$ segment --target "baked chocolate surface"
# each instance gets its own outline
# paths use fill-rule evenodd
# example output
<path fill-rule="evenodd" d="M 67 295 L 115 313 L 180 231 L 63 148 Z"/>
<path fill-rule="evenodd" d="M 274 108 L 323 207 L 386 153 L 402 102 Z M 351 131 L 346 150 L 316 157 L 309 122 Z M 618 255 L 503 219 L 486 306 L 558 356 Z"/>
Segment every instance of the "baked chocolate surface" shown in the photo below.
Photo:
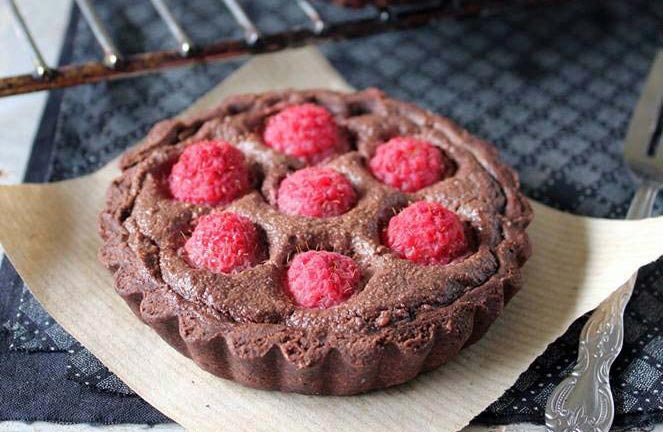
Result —
<path fill-rule="evenodd" d="M 117 290 L 137 315 L 177 349 L 213 374 L 258 388 L 318 394 L 353 394 L 403 383 L 450 360 L 461 348 L 479 339 L 521 285 L 520 268 L 531 252 L 525 230 L 533 215 L 520 190 L 515 172 L 499 162 L 496 150 L 451 122 L 413 105 L 390 99 L 374 88 L 354 93 L 292 90 L 231 97 L 205 115 L 183 120 L 167 120 L 157 124 L 142 144 L 126 152 L 121 161 L 122 174 L 109 188 L 106 206 L 100 216 L 100 234 L 105 242 L 99 254 L 103 264 L 113 272 Z M 170 196 L 167 184 L 168 171 L 185 147 L 199 140 L 214 138 L 224 139 L 242 151 L 250 167 L 253 189 L 224 208 L 251 219 L 261 231 L 264 252 L 260 264 L 238 273 L 220 274 L 192 267 L 181 253 L 197 218 L 212 211 L 213 207 L 179 202 Z M 262 144 L 262 130 L 267 118 L 288 106 L 310 101 L 328 108 L 341 128 L 349 151 L 323 164 L 345 175 L 357 190 L 358 203 L 344 215 L 320 219 L 283 215 L 273 206 L 281 179 L 304 164 Z M 459 215 L 472 234 L 469 254 L 447 265 L 421 265 L 399 258 L 380 242 L 380 232 L 396 211 L 417 200 L 438 201 Z M 353 257 L 362 269 L 362 282 L 358 291 L 343 303 L 328 309 L 309 309 L 297 306 L 284 290 L 283 281 L 289 258 L 295 253 L 311 249 L 330 250 Z M 413 194 L 400 192 L 375 180 L 365 166 L 379 144 L 399 135 L 415 136 L 436 145 L 454 165 L 453 174 Z"/>

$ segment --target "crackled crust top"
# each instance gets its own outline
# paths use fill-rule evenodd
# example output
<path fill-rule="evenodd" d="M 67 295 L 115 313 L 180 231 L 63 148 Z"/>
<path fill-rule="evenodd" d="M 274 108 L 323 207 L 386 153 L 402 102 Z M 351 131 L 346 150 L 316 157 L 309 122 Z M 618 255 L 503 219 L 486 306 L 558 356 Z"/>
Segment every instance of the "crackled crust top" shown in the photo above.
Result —
<path fill-rule="evenodd" d="M 463 303 L 480 302 L 484 288 L 506 285 L 517 288 L 520 284 L 519 269 L 530 253 L 525 229 L 533 214 L 520 191 L 515 173 L 499 162 L 495 149 L 449 121 L 413 105 L 390 99 L 375 88 L 353 93 L 341 93 L 323 90 L 303 91 L 290 90 L 232 97 L 205 115 L 183 120 L 168 120 L 155 125 L 143 144 L 127 152 L 121 160 L 122 175 L 109 188 L 107 204 L 100 218 L 100 231 L 105 243 L 100 258 L 114 272 L 118 290 L 143 296 L 142 316 L 160 314 L 160 308 L 168 308 L 181 315 L 180 332 L 185 339 L 195 340 L 223 336 L 236 353 L 247 358 L 261 356 L 276 344 L 289 360 L 299 365 L 310 364 L 335 349 L 356 364 L 370 361 L 374 348 L 391 342 L 411 350 L 431 339 L 431 325 L 453 327 L 453 312 Z M 197 218 L 215 209 L 209 206 L 188 204 L 174 200 L 168 192 L 167 178 L 170 168 L 185 147 L 199 140 L 221 138 L 241 150 L 249 164 L 253 188 L 224 208 L 251 219 L 261 231 L 264 249 L 260 264 L 238 273 L 218 274 L 192 267 L 182 255 L 182 248 Z M 333 114 L 351 150 L 323 164 L 345 175 L 357 191 L 358 203 L 344 215 L 318 219 L 281 214 L 274 206 L 279 183 L 288 173 L 303 166 L 301 162 L 263 145 L 261 135 L 266 119 L 287 106 L 307 102 L 323 105 Z M 458 214 L 473 235 L 469 254 L 447 265 L 421 265 L 397 257 L 380 242 L 380 232 L 392 215 L 409 203 L 418 200 L 437 201 Z M 362 281 L 359 290 L 343 303 L 326 310 L 297 307 L 282 286 L 287 263 L 294 253 L 311 249 L 331 250 L 353 257 L 362 268 Z M 453 174 L 432 185 L 409 195 L 382 184 L 371 175 L 365 166 L 378 145 L 397 135 L 418 137 L 438 146 L 454 165 Z"/>

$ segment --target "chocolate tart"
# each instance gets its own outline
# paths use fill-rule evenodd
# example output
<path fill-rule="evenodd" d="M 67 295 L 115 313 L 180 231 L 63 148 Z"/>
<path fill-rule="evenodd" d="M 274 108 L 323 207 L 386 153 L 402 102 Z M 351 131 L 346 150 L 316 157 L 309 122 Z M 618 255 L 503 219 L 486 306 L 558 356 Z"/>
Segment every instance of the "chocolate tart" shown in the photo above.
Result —
<path fill-rule="evenodd" d="M 531 253 L 525 229 L 532 218 L 531 208 L 520 191 L 516 173 L 499 161 L 496 149 L 448 120 L 415 106 L 388 98 L 378 90 L 372 89 L 349 94 L 323 90 L 272 92 L 231 97 L 203 116 L 163 121 L 154 126 L 142 144 L 127 151 L 120 161 L 122 173 L 109 187 L 106 205 L 98 222 L 104 244 L 100 251 L 101 262 L 113 273 L 117 292 L 124 298 L 135 314 L 180 352 L 211 373 L 255 388 L 314 394 L 349 395 L 400 384 L 441 365 L 481 337 L 522 284 L 520 268 Z M 171 167 L 186 147 L 202 139 L 223 139 L 243 152 L 251 171 L 252 189 L 225 207 L 252 220 L 262 233 L 262 262 L 242 272 L 219 274 L 192 267 L 182 255 L 182 248 L 197 218 L 212 211 L 212 207 L 179 202 L 170 196 L 166 180 Z M 288 106 L 307 102 L 323 105 L 332 113 L 348 144 L 349 151 L 324 163 L 346 176 L 359 194 L 355 207 L 341 216 L 317 219 L 282 214 L 273 206 L 280 181 L 290 172 L 302 167 L 303 163 L 262 144 L 262 130 L 267 118 Z M 381 231 L 396 211 L 417 200 L 437 201 L 458 214 L 472 234 L 471 252 L 448 265 L 422 265 L 400 258 L 381 243 Z M 309 249 L 336 251 L 354 258 L 362 270 L 361 288 L 342 304 L 326 309 L 309 309 L 297 306 L 283 289 L 284 274 L 291 255 Z M 409 195 L 378 182 L 365 167 L 378 145 L 397 135 L 417 136 L 437 146 L 455 166 L 452 173 L 441 181 Z"/>

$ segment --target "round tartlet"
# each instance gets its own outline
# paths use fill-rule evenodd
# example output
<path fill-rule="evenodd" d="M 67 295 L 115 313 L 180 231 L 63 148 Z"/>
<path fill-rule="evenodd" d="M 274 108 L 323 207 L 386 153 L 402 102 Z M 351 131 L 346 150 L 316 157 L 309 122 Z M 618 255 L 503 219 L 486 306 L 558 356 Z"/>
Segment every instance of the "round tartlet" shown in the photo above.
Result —
<path fill-rule="evenodd" d="M 448 120 L 416 106 L 388 98 L 380 90 L 370 89 L 353 93 L 290 90 L 232 97 L 202 116 L 164 121 L 155 125 L 143 143 L 127 151 L 121 160 L 122 174 L 110 186 L 98 228 L 104 243 L 99 259 L 113 273 L 117 291 L 140 318 L 177 349 L 210 373 L 256 388 L 315 394 L 349 395 L 400 384 L 441 365 L 482 336 L 522 284 L 520 269 L 531 252 L 526 231 L 533 211 L 520 191 L 516 173 L 499 161 L 496 149 Z M 305 163 L 264 145 L 263 132 L 268 119 L 289 106 L 307 103 L 323 106 L 334 116 L 344 151 L 319 163 L 344 175 L 356 190 L 356 204 L 344 213 L 333 217 L 313 218 L 282 213 L 276 206 L 279 184 L 288 174 L 305 167 Z M 250 175 L 250 187 L 240 196 L 224 206 L 186 203 L 174 199 L 167 186 L 170 170 L 185 148 L 197 142 L 216 139 L 225 141 L 243 152 Z M 400 257 L 384 245 L 382 234 L 391 217 L 417 200 L 440 203 L 459 216 L 467 230 L 468 251 L 446 265 L 416 263 Z M 223 275 L 192 266 L 182 251 L 198 219 L 212 211 L 230 211 L 253 221 L 261 237 L 257 262 L 251 267 Z M 362 273 L 358 289 L 347 300 L 326 309 L 299 307 L 284 289 L 284 278 L 292 255 L 309 250 L 333 251 L 354 258 Z M 396 136 L 412 136 L 435 145 L 451 164 L 442 179 L 411 194 L 380 183 L 367 167 L 378 146 Z"/>

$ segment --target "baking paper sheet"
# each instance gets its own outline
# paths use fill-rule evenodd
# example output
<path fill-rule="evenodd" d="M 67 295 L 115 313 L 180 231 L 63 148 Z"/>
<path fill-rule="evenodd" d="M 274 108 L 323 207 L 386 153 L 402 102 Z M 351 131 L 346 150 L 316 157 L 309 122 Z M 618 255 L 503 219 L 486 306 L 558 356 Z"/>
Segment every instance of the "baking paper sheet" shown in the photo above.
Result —
<path fill-rule="evenodd" d="M 189 430 L 278 431 L 375 431 L 452 431 L 460 429 L 503 393 L 541 352 L 579 316 L 595 307 L 638 268 L 663 254 L 663 217 L 630 222 L 579 217 L 563 213 L 534 202 L 535 218 L 529 230 L 535 252 L 525 268 L 525 285 L 481 341 L 465 350 L 454 361 L 403 386 L 353 397 L 322 397 L 253 390 L 210 375 L 173 349 L 134 316 L 114 290 L 112 278 L 95 257 L 100 244 L 95 223 L 109 182 L 118 172 L 114 162 L 94 174 L 74 180 L 49 184 L 0 187 L 0 241 L 14 266 L 40 303 L 58 322 L 144 399 Z M 197 102 L 185 115 L 206 109 L 231 94 L 282 88 L 324 87 L 341 90 L 350 88 L 314 48 L 306 48 L 256 57 Z"/>

